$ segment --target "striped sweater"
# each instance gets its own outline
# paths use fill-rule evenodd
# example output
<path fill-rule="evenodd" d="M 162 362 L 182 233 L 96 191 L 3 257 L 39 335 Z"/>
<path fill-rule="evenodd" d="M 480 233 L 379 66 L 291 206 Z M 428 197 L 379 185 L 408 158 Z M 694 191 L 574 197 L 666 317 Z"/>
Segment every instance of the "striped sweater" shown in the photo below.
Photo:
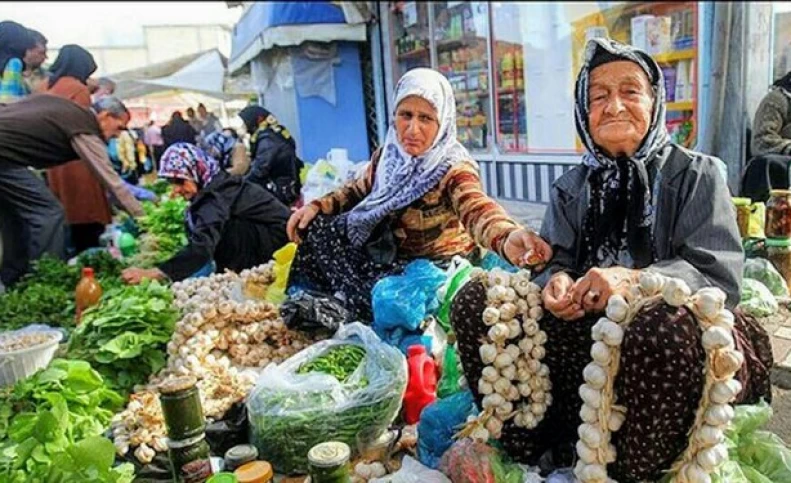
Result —
<path fill-rule="evenodd" d="M 435 188 L 403 210 L 396 224 L 394 233 L 399 243 L 399 250 L 403 255 L 414 258 L 448 259 L 455 255 L 467 256 L 478 245 L 494 251 L 504 258 L 503 247 L 506 240 L 512 232 L 521 228 L 504 210 L 497 202 L 487 196 L 482 189 L 478 171 L 474 164 L 465 161 L 453 167 Z M 375 174 L 377 155 L 361 176 L 333 192 L 310 203 L 326 215 L 336 215 L 349 211 L 366 197 L 371 191 Z"/>

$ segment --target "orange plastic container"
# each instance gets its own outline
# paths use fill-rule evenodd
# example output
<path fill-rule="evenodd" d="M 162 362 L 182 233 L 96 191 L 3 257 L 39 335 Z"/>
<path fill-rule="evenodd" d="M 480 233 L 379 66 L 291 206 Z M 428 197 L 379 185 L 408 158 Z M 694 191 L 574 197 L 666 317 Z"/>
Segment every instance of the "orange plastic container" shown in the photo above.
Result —
<path fill-rule="evenodd" d="M 75 292 L 76 316 L 78 324 L 82 314 L 86 309 L 99 303 L 103 292 L 99 283 L 94 276 L 94 270 L 88 266 L 82 269 L 82 277 L 77 286 Z"/>

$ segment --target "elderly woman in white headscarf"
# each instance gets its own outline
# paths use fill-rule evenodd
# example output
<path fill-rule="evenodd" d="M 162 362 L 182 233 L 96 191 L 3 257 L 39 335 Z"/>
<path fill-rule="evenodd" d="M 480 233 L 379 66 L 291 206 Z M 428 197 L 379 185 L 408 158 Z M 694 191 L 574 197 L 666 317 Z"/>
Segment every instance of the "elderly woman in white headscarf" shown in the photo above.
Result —
<path fill-rule="evenodd" d="M 410 259 L 421 258 L 445 261 L 456 255 L 471 256 L 478 245 L 495 252 L 515 265 L 542 264 L 551 258 L 551 249 L 537 234 L 522 227 L 482 191 L 477 164 L 456 138 L 456 104 L 450 84 L 443 75 L 431 69 L 419 68 L 406 73 L 396 85 L 394 119 L 382 148 L 376 152 L 363 175 L 345 186 L 313 202 L 294 213 L 287 226 L 289 237 L 300 244 L 288 282 L 292 286 L 322 291 L 339 297 L 354 316 L 371 321 L 371 289 L 378 279 L 398 272 Z"/>

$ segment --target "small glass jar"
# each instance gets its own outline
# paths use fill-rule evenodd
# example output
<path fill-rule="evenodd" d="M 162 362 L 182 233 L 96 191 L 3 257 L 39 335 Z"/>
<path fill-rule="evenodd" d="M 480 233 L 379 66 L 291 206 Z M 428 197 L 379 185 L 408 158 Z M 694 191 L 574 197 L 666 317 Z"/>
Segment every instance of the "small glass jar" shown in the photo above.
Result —
<path fill-rule="evenodd" d="M 732 201 L 736 209 L 737 221 L 741 238 L 749 238 L 749 228 L 751 209 L 750 210 L 751 198 L 739 198 L 733 197 Z"/>
<path fill-rule="evenodd" d="M 766 238 L 766 245 L 767 257 L 785 280 L 787 285 L 791 288 L 791 238 Z"/>
<path fill-rule="evenodd" d="M 351 450 L 347 444 L 340 442 L 326 442 L 315 446 L 308 452 L 309 468 L 309 473 L 311 477 L 311 483 L 351 483 L 351 470 L 349 461 L 351 456 Z"/>
<path fill-rule="evenodd" d="M 769 238 L 782 238 L 791 237 L 791 190 L 771 190 L 769 199 L 766 205 L 766 236 Z"/>

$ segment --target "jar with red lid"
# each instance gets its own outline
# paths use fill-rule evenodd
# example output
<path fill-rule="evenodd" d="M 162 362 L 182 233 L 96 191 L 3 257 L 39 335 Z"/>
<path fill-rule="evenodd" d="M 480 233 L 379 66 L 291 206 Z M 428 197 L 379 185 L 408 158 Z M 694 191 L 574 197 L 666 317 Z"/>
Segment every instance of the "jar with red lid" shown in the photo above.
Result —
<path fill-rule="evenodd" d="M 791 237 L 791 190 L 771 190 L 769 199 L 766 205 L 766 225 L 765 229 L 767 238 L 782 238 Z"/>

